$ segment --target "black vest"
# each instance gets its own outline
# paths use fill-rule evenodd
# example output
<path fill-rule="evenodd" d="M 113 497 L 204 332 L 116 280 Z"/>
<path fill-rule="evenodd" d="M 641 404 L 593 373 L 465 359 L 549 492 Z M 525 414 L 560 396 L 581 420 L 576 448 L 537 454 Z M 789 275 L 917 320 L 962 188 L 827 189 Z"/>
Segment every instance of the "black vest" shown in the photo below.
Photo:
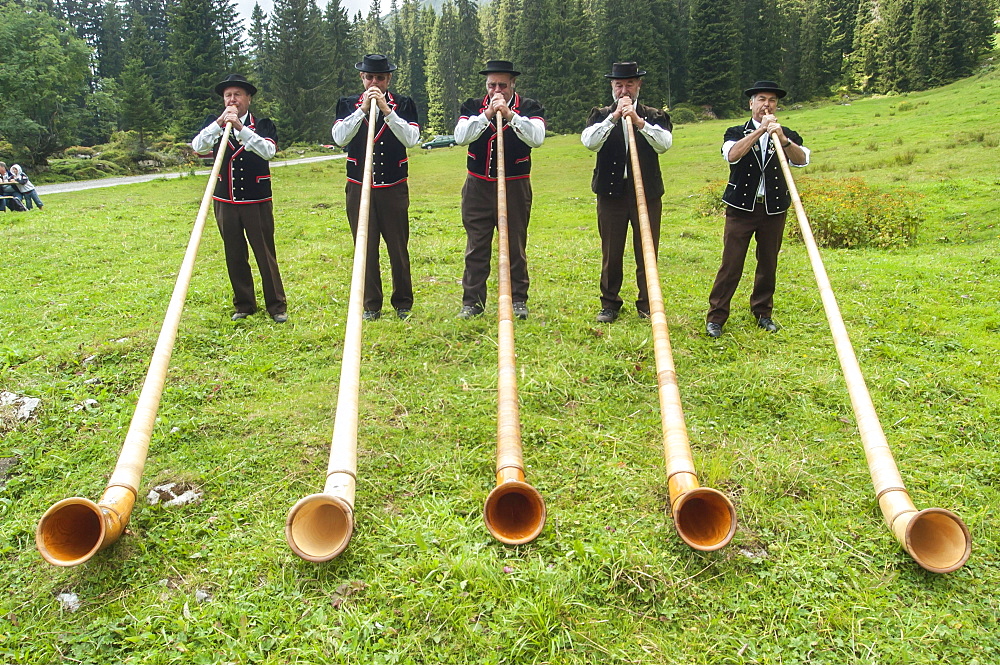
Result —
<path fill-rule="evenodd" d="M 215 189 L 212 199 L 223 202 L 238 204 L 257 203 L 271 200 L 272 196 L 269 161 L 248 150 L 235 138 L 235 129 L 230 135 Z M 258 135 L 276 144 L 277 138 L 277 131 L 273 122 L 266 118 L 255 118 L 251 111 L 245 124 Z M 217 120 L 217 116 L 211 115 L 206 118 L 201 130 Z M 220 142 L 216 142 L 213 151 L 215 155 L 219 149 Z"/>
<path fill-rule="evenodd" d="M 495 120 L 468 147 L 467 171 L 477 178 L 496 182 L 496 129 Z M 531 168 L 531 148 L 523 142 L 509 125 L 504 124 L 504 145 L 505 177 L 509 180 L 529 177 Z M 540 103 L 530 98 L 522 98 L 519 94 L 515 93 L 509 105 L 510 109 L 518 115 L 533 119 L 544 119 L 544 109 Z M 462 106 L 460 115 L 463 119 L 483 113 L 488 106 L 490 97 L 486 96 L 481 99 L 470 98 Z"/>
<path fill-rule="evenodd" d="M 762 156 L 759 141 L 737 162 L 730 165 L 730 176 L 722 199 L 724 203 L 741 210 L 753 211 L 762 174 L 764 179 L 764 207 L 767 214 L 778 214 L 788 210 L 790 203 L 790 194 L 788 186 L 781 172 L 779 160 L 774 153 L 774 145 L 770 140 L 767 145 L 766 155 Z M 725 131 L 724 142 L 739 141 L 756 130 L 751 119 L 745 125 L 731 127 Z M 801 146 L 803 141 L 800 135 L 786 127 L 781 127 L 786 138 Z"/>
<path fill-rule="evenodd" d="M 613 198 L 631 196 L 635 189 L 630 178 L 626 178 L 626 164 L 631 174 L 630 158 L 626 151 L 625 133 L 622 126 L 623 120 L 619 119 L 598 152 L 592 180 L 592 191 L 596 194 Z M 646 196 L 656 198 L 662 196 L 664 190 L 658 154 L 636 129 L 636 140 L 643 184 Z M 639 104 L 636 110 L 645 122 L 657 125 L 668 131 L 672 131 L 672 124 L 667 114 L 659 109 Z M 587 127 L 602 122 L 613 112 L 615 105 L 601 108 L 594 107 L 588 118 Z"/>
<path fill-rule="evenodd" d="M 380 110 L 377 115 L 374 142 L 372 187 L 389 187 L 405 181 L 408 176 L 408 159 L 405 147 L 386 124 L 384 117 Z M 347 180 L 362 185 L 364 174 L 368 124 L 367 115 L 357 132 L 348 144 L 347 171 Z M 414 125 L 418 124 L 418 114 L 416 106 L 411 98 L 398 94 L 386 92 L 386 103 L 401 118 Z M 361 106 L 361 94 L 339 98 L 337 105 L 337 120 L 344 119 Z"/>

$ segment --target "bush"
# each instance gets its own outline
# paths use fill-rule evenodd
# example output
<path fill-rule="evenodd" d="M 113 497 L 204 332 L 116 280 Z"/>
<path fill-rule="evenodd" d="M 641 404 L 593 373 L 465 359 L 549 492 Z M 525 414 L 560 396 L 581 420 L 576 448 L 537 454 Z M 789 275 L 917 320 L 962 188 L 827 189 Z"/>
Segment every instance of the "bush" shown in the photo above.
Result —
<path fill-rule="evenodd" d="M 884 191 L 868 186 L 861 178 L 842 179 L 803 179 L 797 182 L 802 203 L 818 246 L 830 248 L 889 248 L 914 243 L 922 217 L 917 206 L 920 195 L 904 190 Z M 721 182 L 704 188 L 694 195 L 697 212 L 704 216 L 722 214 L 724 207 L 721 198 L 726 183 Z M 794 210 L 790 207 L 786 227 L 790 238 L 802 238 Z"/>
<path fill-rule="evenodd" d="M 63 152 L 63 156 L 67 158 L 93 158 L 95 155 L 95 151 L 92 147 L 80 146 L 72 146 L 67 148 Z"/>
<path fill-rule="evenodd" d="M 75 158 L 53 159 L 49 161 L 49 168 L 54 177 L 48 180 L 52 183 L 68 179 L 75 180 L 85 180 L 101 178 L 113 175 L 120 175 L 125 172 L 120 166 L 110 161 L 99 159 L 82 160 Z"/>
<path fill-rule="evenodd" d="M 799 192 L 818 246 L 834 248 L 858 248 L 863 247 L 888 248 L 913 243 L 922 218 L 917 205 L 920 195 L 905 190 L 885 191 L 871 187 L 857 177 L 839 180 L 805 180 Z M 797 223 L 790 230 L 790 237 L 801 237 Z"/>
<path fill-rule="evenodd" d="M 670 117 L 673 123 L 677 125 L 694 123 L 698 121 L 696 114 L 690 108 L 675 108 L 670 114 Z"/>

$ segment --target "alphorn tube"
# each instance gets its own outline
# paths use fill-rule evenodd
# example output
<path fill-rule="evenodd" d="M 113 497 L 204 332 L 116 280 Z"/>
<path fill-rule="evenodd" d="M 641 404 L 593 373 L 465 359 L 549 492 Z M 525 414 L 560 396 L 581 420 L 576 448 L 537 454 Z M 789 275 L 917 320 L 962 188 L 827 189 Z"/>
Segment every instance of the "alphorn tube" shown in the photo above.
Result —
<path fill-rule="evenodd" d="M 74 566 L 87 561 L 98 551 L 108 547 L 118 540 L 128 522 L 135 503 L 169 363 L 201 238 L 232 126 L 227 122 L 204 193 L 199 210 L 132 419 L 117 463 L 102 497 L 96 502 L 80 497 L 66 498 L 52 505 L 43 515 L 36 529 L 36 546 L 45 561 L 58 566 Z"/>
<path fill-rule="evenodd" d="M 497 218 L 498 240 L 498 422 L 496 456 L 496 486 L 487 497 L 484 509 L 484 521 L 491 534 L 502 543 L 513 545 L 528 543 L 537 537 L 544 527 L 546 512 L 544 501 L 539 492 L 525 481 L 516 375 L 516 362 L 510 270 L 510 262 L 502 114 L 498 112 L 496 116 L 497 150 Z"/>
<path fill-rule="evenodd" d="M 295 554 L 308 561 L 323 562 L 335 558 L 347 548 L 354 530 L 354 506 L 357 472 L 357 443 L 363 302 L 373 167 L 374 137 L 379 106 L 372 99 L 368 120 L 365 162 L 353 261 L 352 277 L 337 404 L 324 491 L 301 498 L 290 510 L 285 525 L 286 540 Z"/>
<path fill-rule="evenodd" d="M 917 510 L 905 488 L 868 390 L 813 235 L 785 155 L 774 133 L 770 133 L 771 139 L 789 189 L 801 232 L 818 286 L 855 415 L 878 502 L 887 524 L 897 540 L 921 567 L 934 573 L 948 573 L 960 568 L 971 554 L 971 538 L 969 530 L 960 517 L 948 510 L 939 508 Z"/>
<path fill-rule="evenodd" d="M 677 532 L 683 541 L 696 550 L 711 551 L 720 549 L 730 542 L 736 530 L 736 513 L 732 502 L 720 491 L 700 485 L 695 470 L 687 433 L 670 343 L 657 264 L 656 250 L 651 231 L 633 125 L 630 116 L 624 116 L 629 141 L 632 176 L 635 188 L 636 200 L 649 301 L 661 416 L 661 423 L 671 510 Z"/>

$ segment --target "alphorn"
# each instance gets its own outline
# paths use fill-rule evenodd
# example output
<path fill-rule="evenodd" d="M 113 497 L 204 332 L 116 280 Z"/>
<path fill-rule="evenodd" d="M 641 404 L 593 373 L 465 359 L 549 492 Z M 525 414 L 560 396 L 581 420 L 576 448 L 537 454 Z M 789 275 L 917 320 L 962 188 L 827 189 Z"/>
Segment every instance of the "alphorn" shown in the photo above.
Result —
<path fill-rule="evenodd" d="M 498 540 L 509 545 L 528 543 L 537 537 L 544 527 L 546 512 L 544 501 L 540 493 L 525 481 L 517 389 L 509 242 L 502 114 L 496 113 L 497 154 L 498 301 L 498 421 L 496 455 L 496 486 L 487 497 L 484 509 L 484 521 L 489 532 Z"/>
<path fill-rule="evenodd" d="M 878 502 L 887 524 L 897 540 L 921 567 L 934 573 L 949 573 L 959 568 L 967 561 L 971 551 L 971 538 L 969 530 L 959 516 L 946 509 L 930 508 L 918 511 L 905 488 L 868 390 L 797 190 L 787 159 L 773 131 L 770 135 L 789 189 L 803 239 L 812 267 L 850 397 Z"/>
<path fill-rule="evenodd" d="M 670 507 L 677 532 L 683 541 L 696 550 L 711 551 L 720 549 L 730 542 L 736 530 L 736 513 L 732 502 L 720 491 L 700 485 L 695 470 L 687 433 L 670 343 L 657 264 L 656 250 L 652 235 L 632 120 L 628 115 L 623 118 L 627 127 L 632 175 L 635 191 L 643 257 L 645 267 L 659 396 L 663 445 L 669 489 Z"/>
<path fill-rule="evenodd" d="M 215 159 L 153 354 L 119 458 L 103 495 L 97 503 L 82 497 L 66 498 L 52 505 L 43 515 L 36 529 L 36 545 L 45 561 L 58 566 L 74 566 L 87 561 L 98 551 L 108 547 L 118 540 L 129 520 L 135 503 L 171 356 L 206 219 L 232 127 L 231 123 L 227 123 Z"/>
<path fill-rule="evenodd" d="M 354 251 L 352 277 L 337 404 L 328 466 L 324 491 L 301 498 L 290 510 L 285 525 L 286 540 L 295 554 L 308 561 L 323 562 L 335 558 L 347 548 L 354 530 L 354 507 L 357 473 L 357 444 L 363 303 L 373 166 L 374 138 L 378 107 L 373 99 L 369 112 L 365 164 Z"/>

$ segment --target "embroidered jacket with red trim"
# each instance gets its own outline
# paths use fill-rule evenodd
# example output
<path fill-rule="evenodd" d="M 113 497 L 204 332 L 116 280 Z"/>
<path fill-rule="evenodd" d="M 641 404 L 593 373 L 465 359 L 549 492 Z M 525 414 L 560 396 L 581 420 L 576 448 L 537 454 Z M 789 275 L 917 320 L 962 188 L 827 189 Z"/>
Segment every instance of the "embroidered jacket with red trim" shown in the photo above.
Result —
<path fill-rule="evenodd" d="M 613 198 L 620 198 L 633 195 L 634 187 L 627 173 L 631 171 L 630 158 L 626 149 L 625 135 L 622 126 L 623 121 L 619 119 L 598 152 L 592 179 L 592 191 L 596 194 Z M 649 143 L 637 134 L 636 142 L 646 198 L 657 198 L 663 196 L 664 190 L 658 154 Z M 637 114 L 646 122 L 660 127 L 672 132 L 672 123 L 668 115 L 663 110 L 638 103 L 636 107 Z M 587 126 L 603 121 L 614 111 L 615 105 L 603 107 L 593 107 L 587 121 Z M 625 165 L 629 165 L 628 172 Z"/>
<path fill-rule="evenodd" d="M 766 154 L 762 156 L 759 142 L 755 142 L 751 149 L 738 162 L 730 164 L 730 176 L 722 199 L 724 203 L 735 208 L 747 211 L 754 211 L 757 193 L 762 177 L 764 181 L 764 207 L 766 213 L 772 215 L 787 211 L 791 202 L 789 188 L 781 171 L 778 158 L 774 154 L 774 144 L 768 140 Z M 738 141 L 753 133 L 756 129 L 752 119 L 743 125 L 727 128 L 723 142 Z M 804 145 L 802 137 L 796 132 L 782 125 L 782 130 L 786 138 L 800 146 Z"/>
<path fill-rule="evenodd" d="M 483 131 L 468 147 L 467 169 L 469 174 L 481 179 L 492 181 L 496 181 L 496 126 L 491 123 Z M 531 163 L 531 147 L 522 141 L 509 125 L 504 124 L 505 175 L 507 180 L 526 178 L 530 177 Z M 533 120 L 538 119 L 544 121 L 544 109 L 538 101 L 514 93 L 510 108 L 516 114 Z M 482 114 L 488 106 L 490 95 L 480 98 L 470 98 L 461 106 L 460 119 L 465 119 Z"/>
<path fill-rule="evenodd" d="M 234 132 L 230 136 L 213 196 L 214 200 L 236 204 L 258 203 L 272 200 L 271 179 L 268 160 L 246 149 L 236 138 Z M 250 111 L 245 126 L 262 138 L 276 145 L 277 139 L 276 125 L 269 118 L 256 118 Z M 218 115 L 208 115 L 201 129 L 217 121 Z M 219 148 L 220 138 L 213 148 L 213 155 Z"/>
<path fill-rule="evenodd" d="M 391 187 L 407 180 L 408 176 L 408 160 L 406 148 L 386 124 L 384 117 L 380 111 L 377 118 L 375 131 L 373 161 L 373 187 Z M 362 185 L 364 173 L 368 124 L 368 117 L 366 116 L 357 132 L 348 144 L 347 171 L 347 180 Z M 388 91 L 385 95 L 387 104 L 398 116 L 412 125 L 418 125 L 419 121 L 417 108 L 412 98 Z M 336 114 L 337 121 L 343 120 L 361 106 L 361 94 L 340 98 L 337 103 Z"/>

